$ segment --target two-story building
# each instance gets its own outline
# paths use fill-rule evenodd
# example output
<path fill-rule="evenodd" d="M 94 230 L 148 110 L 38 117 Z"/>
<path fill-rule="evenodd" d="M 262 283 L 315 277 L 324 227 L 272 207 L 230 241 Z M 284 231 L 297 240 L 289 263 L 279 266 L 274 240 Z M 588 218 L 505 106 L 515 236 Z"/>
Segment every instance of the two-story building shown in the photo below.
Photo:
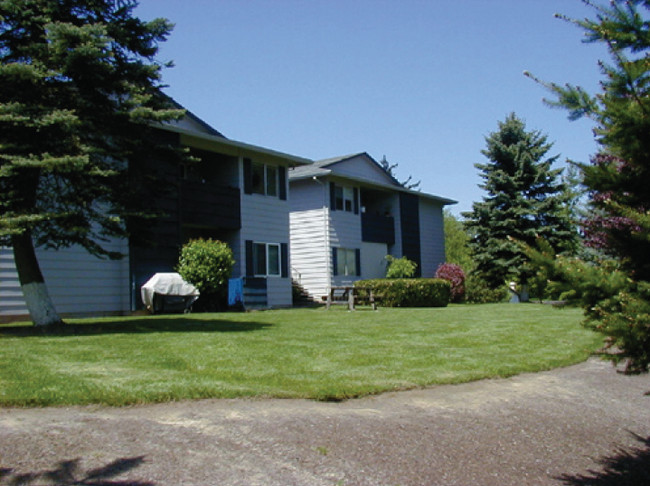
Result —
<path fill-rule="evenodd" d="M 37 254 L 50 294 L 59 313 L 63 315 L 104 314 L 126 313 L 141 308 L 140 286 L 156 272 L 172 272 L 178 260 L 180 246 L 191 238 L 209 237 L 227 242 L 233 251 L 236 262 L 232 276 L 253 279 L 266 289 L 265 304 L 270 307 L 291 305 L 291 285 L 289 255 L 289 234 L 288 169 L 311 162 L 303 158 L 228 139 L 189 112 L 181 122 L 166 125 L 159 130 L 159 136 L 164 142 L 189 148 L 191 154 L 201 159 L 198 163 L 180 166 L 157 159 L 153 154 L 149 160 L 142 160 L 129 170 L 144 178 L 148 172 L 154 172 L 162 182 L 160 191 L 151 195 L 147 209 L 157 209 L 163 214 L 150 228 L 148 242 L 144 245 L 137 243 L 138 238 L 110 241 L 106 245 L 109 250 L 122 253 L 126 257 L 115 261 L 96 258 L 78 246 L 57 251 L 38 249 Z M 23 298 L 10 248 L 0 248 L 0 319 L 28 315 Z"/>
<path fill-rule="evenodd" d="M 315 162 L 309 165 L 297 166 L 289 171 L 290 192 L 291 262 L 293 278 L 316 300 L 327 293 L 330 287 L 347 284 L 359 279 L 382 278 L 386 272 L 386 256 L 406 257 L 417 263 L 417 276 L 432 277 L 439 265 L 445 261 L 443 207 L 456 201 L 405 188 L 365 152 Z"/>

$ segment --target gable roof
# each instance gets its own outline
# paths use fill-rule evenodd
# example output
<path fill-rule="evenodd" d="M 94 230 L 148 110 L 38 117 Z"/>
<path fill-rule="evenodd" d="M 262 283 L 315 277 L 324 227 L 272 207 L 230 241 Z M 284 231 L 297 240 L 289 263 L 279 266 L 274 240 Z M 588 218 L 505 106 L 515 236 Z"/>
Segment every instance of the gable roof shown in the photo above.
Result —
<path fill-rule="evenodd" d="M 433 200 L 444 205 L 456 204 L 458 201 L 406 188 L 365 151 L 357 153 L 320 160 L 307 165 L 299 166 L 289 170 L 289 182 L 314 178 L 332 176 L 344 179 L 364 185 L 378 188 L 416 195 L 423 198 Z M 369 169 L 375 171 L 379 178 L 370 178 L 356 171 L 346 170 L 346 163 L 360 159 L 367 160 Z"/>
<path fill-rule="evenodd" d="M 324 159 L 316 161 L 309 165 L 295 168 L 290 175 L 290 179 L 294 180 L 328 175 L 330 174 L 343 177 L 354 177 L 356 176 L 346 169 L 346 163 L 358 160 L 364 160 L 368 163 L 369 169 L 373 171 L 384 183 L 401 187 L 401 184 L 373 158 L 366 152 L 360 152 L 352 154 Z M 356 175 L 363 180 L 363 176 Z M 372 179 L 367 182 L 371 182 L 376 179 Z"/>
<path fill-rule="evenodd" d="M 202 140 L 207 143 L 213 146 L 217 146 L 228 147 L 241 153 L 256 153 L 287 160 L 292 164 L 299 165 L 306 165 L 311 164 L 311 160 L 305 158 L 250 144 L 226 138 L 225 136 L 207 123 L 181 105 L 172 98 L 168 97 L 172 104 L 179 109 L 185 110 L 185 117 L 177 122 L 169 122 L 159 125 L 163 129 L 193 138 Z"/>
<path fill-rule="evenodd" d="M 222 138 L 227 138 L 221 133 L 175 100 L 169 96 L 165 95 L 175 108 L 185 111 L 185 116 L 180 120 L 176 122 L 169 122 L 166 124 L 181 126 L 181 127 L 195 131 L 199 131 L 210 135 Z"/>

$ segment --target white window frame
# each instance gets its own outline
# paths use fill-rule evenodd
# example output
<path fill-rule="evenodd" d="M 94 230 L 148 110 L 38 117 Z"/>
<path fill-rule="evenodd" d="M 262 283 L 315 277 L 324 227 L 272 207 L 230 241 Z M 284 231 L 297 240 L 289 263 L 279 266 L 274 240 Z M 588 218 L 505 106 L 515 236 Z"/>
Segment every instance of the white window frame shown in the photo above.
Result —
<path fill-rule="evenodd" d="M 356 249 L 351 248 L 337 247 L 337 276 L 357 276 Z M 353 264 L 350 268 L 350 261 Z M 343 269 L 343 272 L 340 271 Z"/>
<path fill-rule="evenodd" d="M 282 258 L 281 245 L 278 243 L 273 243 L 259 242 L 253 241 L 253 269 L 256 277 L 281 277 L 282 271 Z M 265 273 L 258 273 L 258 248 L 262 246 L 264 247 Z M 272 273 L 271 264 L 270 253 L 272 247 L 277 250 L 277 273 Z"/>
<path fill-rule="evenodd" d="M 251 166 L 252 177 L 255 178 L 256 169 L 261 172 L 261 180 L 259 186 L 254 184 L 252 185 L 251 190 L 252 194 L 255 194 L 272 197 L 279 197 L 280 192 L 279 183 L 279 170 L 278 166 L 266 164 L 261 162 L 252 161 Z M 274 173 L 273 182 L 271 179 L 270 173 Z"/>
<path fill-rule="evenodd" d="M 354 190 L 352 187 L 336 184 L 335 185 L 335 202 L 334 200 L 335 207 L 334 209 L 338 211 L 354 212 Z M 341 206 L 338 205 L 339 199 L 341 202 Z"/>
<path fill-rule="evenodd" d="M 265 195 L 273 197 L 279 197 L 279 171 L 277 166 L 269 165 L 265 165 L 265 172 L 264 170 L 265 178 Z M 274 180 L 271 182 L 269 174 L 272 169 L 274 176 Z M 272 188 L 272 191 L 268 190 Z M 272 185 L 269 184 L 272 183 Z"/>

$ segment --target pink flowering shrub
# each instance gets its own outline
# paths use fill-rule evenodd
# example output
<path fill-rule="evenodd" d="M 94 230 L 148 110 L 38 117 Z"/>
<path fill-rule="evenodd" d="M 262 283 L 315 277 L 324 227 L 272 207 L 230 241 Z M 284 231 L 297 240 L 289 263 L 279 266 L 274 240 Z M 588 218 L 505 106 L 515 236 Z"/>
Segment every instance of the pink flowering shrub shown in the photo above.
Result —
<path fill-rule="evenodd" d="M 640 176 L 634 171 L 634 167 L 622 159 L 606 153 L 600 153 L 591 158 L 591 165 L 586 170 L 592 177 L 597 177 L 598 186 L 590 192 L 590 202 L 592 210 L 582 221 L 582 229 L 585 245 L 612 255 L 616 255 L 622 245 L 630 241 L 632 236 L 641 232 L 642 228 L 639 224 L 621 212 L 619 205 L 625 206 L 640 213 L 646 213 L 647 208 L 632 201 L 630 192 L 625 190 L 631 186 L 635 186 Z M 608 185 L 612 184 L 611 180 L 616 180 L 619 186 L 616 191 L 609 190 Z M 601 179 L 606 180 L 605 184 L 601 183 Z"/>
<path fill-rule="evenodd" d="M 442 263 L 435 272 L 435 277 L 449 281 L 451 286 L 451 302 L 461 302 L 465 295 L 465 275 L 461 267 L 458 265 L 450 263 Z"/>

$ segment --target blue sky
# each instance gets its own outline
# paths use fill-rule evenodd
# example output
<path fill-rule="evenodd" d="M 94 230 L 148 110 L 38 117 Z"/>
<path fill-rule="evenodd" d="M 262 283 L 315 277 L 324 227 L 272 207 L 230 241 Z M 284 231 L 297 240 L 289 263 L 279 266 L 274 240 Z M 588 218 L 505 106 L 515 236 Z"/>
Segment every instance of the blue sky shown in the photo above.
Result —
<path fill-rule="evenodd" d="M 586 161 L 597 149 L 589 120 L 569 122 L 564 111 L 544 106 L 545 90 L 522 74 L 526 70 L 547 81 L 578 84 L 595 93 L 600 77 L 597 59 L 608 59 L 602 47 L 581 42 L 584 33 L 578 28 L 553 16 L 557 12 L 579 19 L 593 13 L 579 0 L 142 0 L 135 14 L 144 19 L 164 17 L 175 23 L 174 32 L 161 47 L 159 60 L 174 61 L 176 67 L 163 71 L 168 94 L 229 138 L 316 160 L 365 151 L 379 161 L 384 155 L 392 163 L 398 163 L 397 174 L 401 180 L 410 175 L 422 181 L 421 190 L 460 201 L 449 208 L 456 214 L 471 209 L 472 202 L 484 197 L 475 163 L 484 163 L 485 138 L 512 111 L 526 121 L 527 128 L 542 131 L 555 143 L 549 155 L 561 154 L 560 160 Z"/>

